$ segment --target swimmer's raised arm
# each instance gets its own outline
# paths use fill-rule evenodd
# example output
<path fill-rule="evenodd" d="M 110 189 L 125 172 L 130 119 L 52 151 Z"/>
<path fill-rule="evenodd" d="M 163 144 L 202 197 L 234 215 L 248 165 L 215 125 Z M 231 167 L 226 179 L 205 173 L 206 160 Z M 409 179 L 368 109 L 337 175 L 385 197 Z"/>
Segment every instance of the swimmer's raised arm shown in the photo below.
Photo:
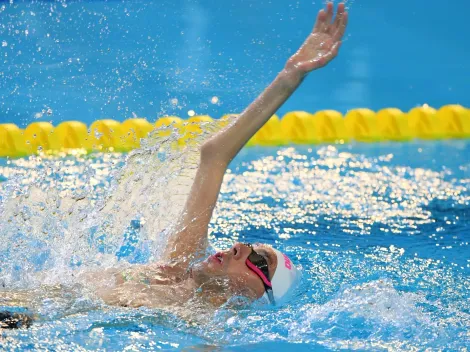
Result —
<path fill-rule="evenodd" d="M 199 167 L 178 226 L 179 230 L 171 239 L 167 248 L 167 257 L 193 259 L 203 253 L 208 244 L 207 235 L 208 227 L 218 196 L 225 172 L 230 162 L 255 133 L 259 130 L 298 87 L 309 72 L 322 67 L 329 63 L 337 55 L 347 23 L 348 16 L 343 3 L 339 4 L 335 19 L 332 3 L 328 3 L 325 10 L 321 10 L 318 14 L 317 20 L 312 32 L 299 49 L 287 62 L 285 66 L 268 88 L 233 121 L 215 134 L 202 145 Z"/>
<path fill-rule="evenodd" d="M 345 11 L 344 2 L 338 5 L 336 17 L 333 21 L 333 5 L 330 1 L 325 9 L 319 12 L 316 23 L 312 32 L 299 49 L 287 62 L 284 68 L 266 90 L 231 124 L 213 136 L 205 145 L 206 152 L 221 165 L 227 165 L 237 155 L 240 150 L 249 140 L 269 119 L 298 87 L 309 72 L 324 66 L 336 57 L 347 25 L 348 15 Z"/>

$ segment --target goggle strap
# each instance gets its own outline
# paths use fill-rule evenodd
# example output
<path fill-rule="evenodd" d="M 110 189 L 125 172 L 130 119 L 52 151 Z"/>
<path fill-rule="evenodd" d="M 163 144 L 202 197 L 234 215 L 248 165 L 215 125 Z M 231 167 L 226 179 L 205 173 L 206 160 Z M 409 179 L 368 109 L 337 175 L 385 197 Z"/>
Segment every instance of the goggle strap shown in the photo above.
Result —
<path fill-rule="evenodd" d="M 271 304 L 274 305 L 275 305 L 275 301 L 273 293 L 272 288 L 266 288 L 266 292 L 270 301 Z"/>
<path fill-rule="evenodd" d="M 251 261 L 247 259 L 246 262 L 247 266 L 257 274 L 262 280 L 264 284 L 270 288 L 272 288 L 272 284 L 271 283 L 257 266 L 254 265 Z"/>

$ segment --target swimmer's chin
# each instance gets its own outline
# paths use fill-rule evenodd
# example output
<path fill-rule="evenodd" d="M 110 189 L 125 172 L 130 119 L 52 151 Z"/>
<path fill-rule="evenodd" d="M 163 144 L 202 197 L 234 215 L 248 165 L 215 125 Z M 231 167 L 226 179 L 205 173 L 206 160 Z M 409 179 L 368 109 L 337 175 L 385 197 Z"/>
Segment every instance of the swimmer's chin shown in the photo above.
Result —
<path fill-rule="evenodd" d="M 193 279 L 196 273 L 207 275 L 210 275 L 221 270 L 220 264 L 216 263 L 213 259 L 210 258 L 213 256 L 209 256 L 209 257 L 201 261 L 195 263 L 191 265 L 190 270 Z"/>
<path fill-rule="evenodd" d="M 190 266 L 189 271 L 189 278 L 193 280 L 198 284 L 202 284 L 209 275 L 209 264 L 206 260 L 198 262 Z"/>

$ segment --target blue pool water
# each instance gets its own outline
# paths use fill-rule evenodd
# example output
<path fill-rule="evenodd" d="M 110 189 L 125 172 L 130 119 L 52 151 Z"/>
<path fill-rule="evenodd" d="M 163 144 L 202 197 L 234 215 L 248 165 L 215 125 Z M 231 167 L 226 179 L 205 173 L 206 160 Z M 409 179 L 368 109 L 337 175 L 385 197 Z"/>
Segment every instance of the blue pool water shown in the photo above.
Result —
<path fill-rule="evenodd" d="M 158 256 L 159 240 L 131 231 L 128 223 L 121 223 L 104 210 L 111 204 L 120 204 L 113 210 L 121 220 L 145 216 L 146 206 L 129 211 L 122 203 L 112 203 L 122 190 L 114 181 L 125 184 L 126 178 L 112 172 L 126 164 L 124 155 L 115 154 L 43 159 L 1 161 L 0 173 L 6 181 L 0 183 L 2 220 L 0 230 L 0 282 L 16 289 L 36 290 L 37 298 L 34 309 L 42 317 L 29 330 L 7 331 L 0 333 L 0 350 L 42 349 L 65 350 L 273 350 L 400 350 L 425 349 L 464 350 L 470 343 L 470 209 L 470 143 L 466 141 L 444 141 L 324 146 L 296 146 L 277 148 L 245 148 L 230 166 L 211 226 L 211 244 L 226 249 L 236 240 L 266 242 L 286 251 L 302 269 L 303 279 L 295 302 L 273 309 L 219 310 L 197 323 L 185 321 L 170 313 L 146 308 L 134 309 L 107 307 L 74 289 L 71 273 L 80 266 L 107 266 L 118 261 L 144 262 Z M 153 209 L 152 218 L 164 222 L 170 207 L 163 207 L 163 200 L 176 192 L 168 178 L 156 183 L 169 186 L 146 200 L 162 207 Z M 96 232 L 90 231 L 82 247 L 80 220 L 85 215 L 107 232 L 96 242 Z M 74 190 L 76 207 L 69 217 L 56 214 L 57 203 L 71 197 L 61 191 Z M 41 290 L 41 284 L 67 284 L 71 291 L 51 300 Z M 145 153 L 129 159 L 123 170 L 144 171 Z M 185 171 L 177 174 L 179 194 L 183 197 L 190 174 Z M 175 162 L 159 155 L 165 170 L 185 170 L 184 166 L 175 167 Z M 84 190 L 92 205 L 80 208 Z M 127 196 L 136 195 L 144 185 L 142 180 Z M 104 199 L 106 206 L 92 207 Z M 176 196 L 170 201 L 179 204 Z"/>
<path fill-rule="evenodd" d="M 23 128 L 33 121 L 51 121 L 55 125 L 65 120 L 76 120 L 91 124 L 95 119 L 112 118 L 121 121 L 133 116 L 145 117 L 150 121 L 165 114 L 187 117 L 190 110 L 215 117 L 242 111 L 271 81 L 282 68 L 290 55 L 296 51 L 312 27 L 317 12 L 326 1 L 299 0 L 292 2 L 280 0 L 111 0 L 57 0 L 13 0 L 0 2 L 0 123 L 13 122 Z M 350 13 L 349 27 L 339 55 L 326 69 L 315 72 L 279 110 L 279 116 L 294 110 L 316 111 L 326 109 L 334 109 L 344 113 L 353 108 L 366 107 L 375 111 L 387 107 L 396 107 L 406 111 L 425 103 L 437 108 L 447 104 L 470 106 L 470 66 L 468 62 L 470 29 L 466 22 L 470 4 L 467 0 L 453 0 L 453 16 L 443 19 L 442 13 L 446 6 L 442 1 L 408 1 L 347 0 Z"/>
<path fill-rule="evenodd" d="M 224 249 L 236 241 L 266 242 L 286 251 L 301 268 L 304 276 L 295 302 L 275 309 L 216 310 L 189 322 L 170 312 L 150 308 L 132 309 L 105 306 L 77 284 L 76 273 L 89 268 L 102 269 L 123 263 L 144 263 L 157 260 L 194 175 L 194 154 L 152 148 L 160 142 L 149 141 L 143 149 L 130 155 L 111 154 L 76 155 L 9 160 L 0 158 L 0 308 L 31 311 L 39 317 L 30 330 L 0 331 L 0 351 L 44 350 L 105 351 L 201 350 L 254 351 L 389 350 L 465 350 L 470 344 L 470 141 L 452 141 L 265 148 L 247 148 L 231 163 L 211 226 L 211 245 Z M 310 31 L 321 1 L 241 0 L 234 1 L 190 0 L 154 1 L 71 1 L 14 0 L 0 2 L 0 123 L 12 122 L 23 128 L 32 122 L 78 120 L 90 125 L 94 120 L 108 117 L 120 121 L 137 116 L 153 121 L 162 115 L 208 114 L 215 117 L 243 110 L 269 83 Z M 469 1 L 455 0 L 451 9 L 441 1 L 428 2 L 349 0 L 350 26 L 339 57 L 325 69 L 315 73 L 278 112 L 280 116 L 291 110 L 315 111 L 333 108 L 343 113 L 353 108 L 366 107 L 376 110 L 389 106 L 407 110 L 426 103 L 437 108 L 454 102 L 469 107 L 468 20 Z M 23 303 L 24 291 L 35 297 L 29 306 Z M 453 16 L 442 17 L 443 7 Z M 2 296 L 9 289 L 9 300 Z"/>

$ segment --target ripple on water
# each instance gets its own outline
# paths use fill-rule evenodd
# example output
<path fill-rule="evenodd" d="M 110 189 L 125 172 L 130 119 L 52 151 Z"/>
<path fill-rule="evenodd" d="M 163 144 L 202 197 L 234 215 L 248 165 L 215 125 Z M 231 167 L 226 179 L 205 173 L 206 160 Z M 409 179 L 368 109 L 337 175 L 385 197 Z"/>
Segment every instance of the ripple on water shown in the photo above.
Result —
<path fill-rule="evenodd" d="M 228 248 L 235 240 L 267 242 L 284 250 L 303 268 L 303 281 L 295 302 L 275 309 L 238 310 L 221 309 L 203 325 L 192 325 L 162 311 L 107 308 L 97 303 L 68 296 L 56 303 L 40 298 L 37 307 L 45 318 L 29 331 L 8 332 L 2 344 L 19 350 L 28 346 L 75 349 L 134 346 L 141 349 L 178 349 L 189 346 L 225 345 L 240 348 L 249 345 L 280 351 L 290 345 L 332 349 L 408 350 L 421 347 L 460 349 L 470 344 L 468 333 L 470 327 L 469 232 L 468 147 L 445 144 L 433 148 L 441 168 L 419 157 L 424 146 L 381 146 L 379 152 L 371 146 L 345 147 L 294 148 L 245 150 L 232 164 L 226 177 L 211 226 L 211 241 L 215 247 Z M 18 288 L 37 288 L 46 283 L 74 285 L 70 275 L 79 265 L 105 267 L 127 260 L 147 261 L 158 256 L 160 242 L 144 231 L 125 237 L 129 221 L 137 217 L 153 229 L 167 223 L 166 213 L 159 219 L 159 212 L 170 201 L 180 204 L 188 189 L 168 198 L 176 189 L 166 186 L 175 179 L 186 188 L 194 170 L 194 155 L 188 159 L 178 154 L 155 154 L 150 146 L 127 159 L 121 154 L 77 155 L 60 158 L 48 157 L 13 160 L 0 165 L 0 175 L 9 180 L 0 184 L 0 211 L 9 220 L 0 227 L 1 237 L 15 240 L 0 243 L 0 279 Z M 131 211 L 142 198 L 149 200 L 142 211 Z M 452 153 L 457 161 L 438 157 L 440 153 Z M 90 209 L 104 210 L 101 216 L 90 216 Z M 122 253 L 118 248 L 124 243 L 129 243 Z M 45 269 L 47 274 L 37 275 L 37 269 Z M 107 230 L 114 234 L 114 238 L 106 238 Z M 157 163 L 172 160 L 167 167 Z M 153 192 L 157 194 L 154 199 L 146 197 Z M 132 235 L 137 244 L 130 245 Z"/>

